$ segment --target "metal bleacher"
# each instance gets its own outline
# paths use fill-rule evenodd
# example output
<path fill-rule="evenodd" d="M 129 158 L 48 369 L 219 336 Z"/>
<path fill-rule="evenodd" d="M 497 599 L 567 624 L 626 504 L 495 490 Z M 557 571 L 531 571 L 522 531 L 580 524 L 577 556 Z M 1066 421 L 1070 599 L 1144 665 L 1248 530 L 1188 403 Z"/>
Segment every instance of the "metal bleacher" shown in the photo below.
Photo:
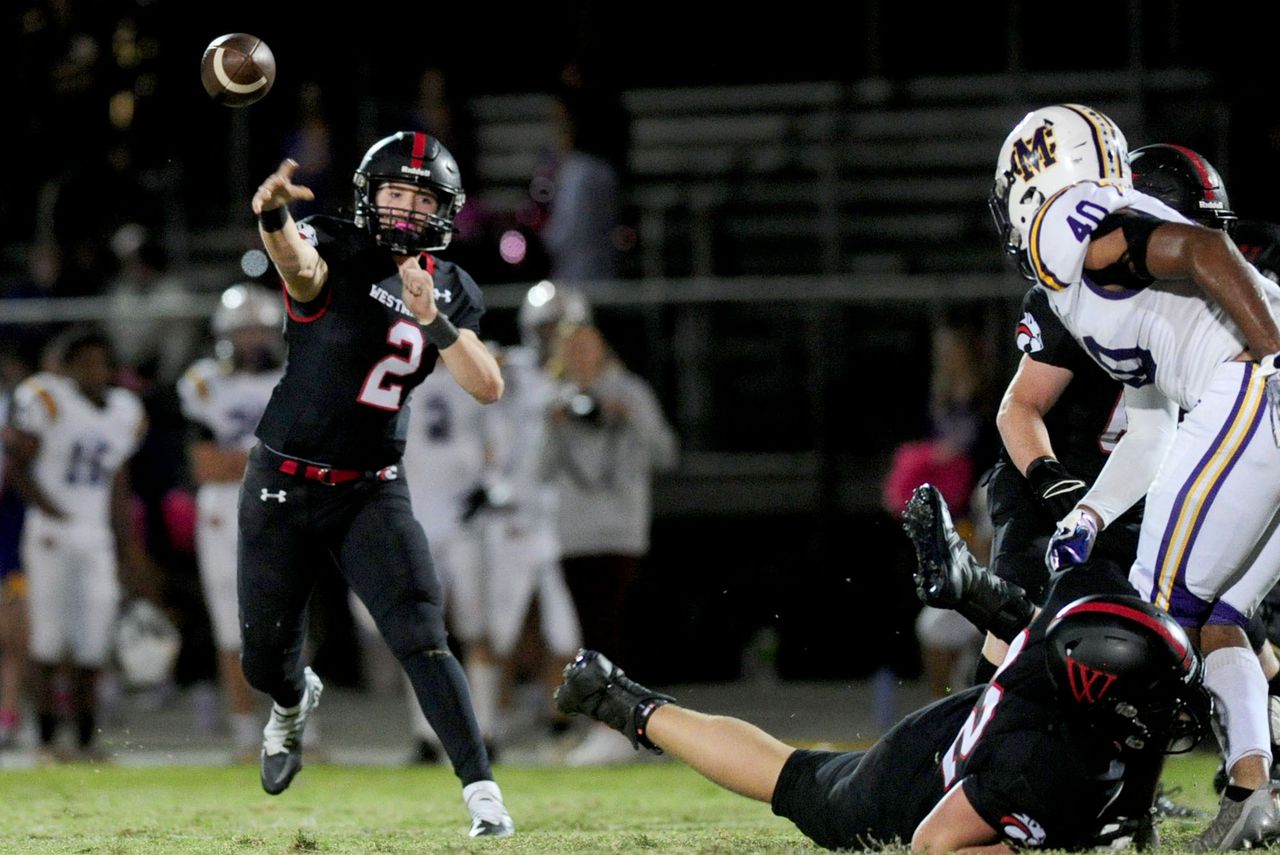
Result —
<path fill-rule="evenodd" d="M 927 77 L 894 82 L 881 80 L 630 90 L 622 97 L 631 119 L 630 200 L 639 236 L 637 272 L 645 277 L 873 273 L 951 273 L 999 271 L 985 204 L 995 155 L 1006 131 L 1029 108 L 1057 101 L 1085 102 L 1111 115 L 1137 145 L 1147 141 L 1148 130 L 1176 139 L 1180 124 L 1225 130 L 1225 108 L 1214 98 L 1211 75 L 1193 68 L 1065 74 Z M 494 205 L 513 208 L 524 198 L 540 157 L 552 145 L 551 98 L 545 94 L 479 98 L 473 105 L 480 136 L 480 171 Z"/>
<path fill-rule="evenodd" d="M 876 504 L 877 480 L 891 445 L 914 434 L 927 380 L 928 319 L 941 307 L 959 300 L 984 300 L 994 336 L 1016 306 L 1025 283 L 1009 272 L 998 249 L 986 205 L 996 155 L 1007 131 L 1028 109 L 1065 100 L 1087 103 L 1113 116 L 1135 146 L 1159 140 L 1186 140 L 1220 163 L 1226 154 L 1226 108 L 1215 98 L 1212 75 L 1192 68 L 1081 73 L 1013 74 L 627 90 L 621 96 L 630 120 L 628 206 L 639 238 L 623 282 L 591 284 L 590 297 L 601 309 L 627 313 L 608 333 L 631 332 L 640 342 L 625 355 L 659 388 L 687 446 L 677 489 L 659 489 L 659 507 L 670 512 L 792 510 L 809 512 L 829 501 L 848 509 Z M 479 98 L 472 103 L 486 203 L 512 212 L 528 199 L 529 185 L 554 143 L 551 96 L 532 93 Z M 856 410 L 875 406 L 874 419 Z"/>

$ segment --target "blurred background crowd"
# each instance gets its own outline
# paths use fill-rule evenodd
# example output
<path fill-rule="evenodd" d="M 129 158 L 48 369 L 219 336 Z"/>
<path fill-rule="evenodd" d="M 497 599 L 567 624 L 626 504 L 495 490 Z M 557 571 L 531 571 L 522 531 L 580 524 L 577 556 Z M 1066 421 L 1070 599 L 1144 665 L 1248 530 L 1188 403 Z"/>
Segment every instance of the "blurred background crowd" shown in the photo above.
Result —
<path fill-rule="evenodd" d="M 468 198 L 447 256 L 482 284 L 489 307 L 483 331 L 497 351 L 541 346 L 540 368 L 560 391 L 546 431 L 592 429 L 591 406 L 571 407 L 605 369 L 627 373 L 653 402 L 651 454 L 626 474 L 645 486 L 643 534 L 622 545 L 574 541 L 572 501 L 560 521 L 561 563 L 574 595 L 608 599 L 608 611 L 572 620 L 651 683 L 759 678 L 917 680 L 926 670 L 942 692 L 977 638 L 941 652 L 919 642 L 908 546 L 895 517 L 916 482 L 938 482 L 981 550 L 983 511 L 968 500 L 996 453 L 995 403 L 1018 358 L 1012 335 L 1024 283 L 1004 267 L 984 204 L 1000 139 L 1021 114 L 1044 103 L 1078 100 L 1108 112 L 1138 144 L 1178 141 L 1207 155 L 1224 175 L 1240 215 L 1274 221 L 1280 125 L 1248 26 L 1211 38 L 1198 5 L 1184 2 L 1097 4 L 1100 16 L 1008 2 L 944 13 L 923 27 L 919 8 L 875 0 L 853 4 L 835 26 L 830 8 L 718 12 L 691 22 L 681 8 L 585 2 L 463 10 L 376 3 L 326 10 L 230 2 L 203 8 L 165 0 L 39 0 L 8 5 L 1 35 L 9 158 L 0 181 L 0 395 L 41 369 L 59 370 L 56 345 L 93 322 L 114 351 L 116 383 L 140 397 L 148 426 L 128 464 L 132 523 L 150 573 L 146 591 L 180 631 L 180 651 L 162 686 L 203 699 L 203 727 L 221 728 L 218 646 L 197 565 L 195 431 L 178 391 L 184 373 L 231 334 L 211 325 L 233 283 L 267 295 L 279 286 L 261 253 L 248 201 L 254 187 L 287 156 L 317 200 L 294 215 L 350 210 L 350 174 L 369 143 L 398 129 L 436 134 L 458 160 Z M 332 685 L 374 689 L 370 636 L 335 571 L 320 579 L 311 619 L 316 670 Z M 209 40 L 246 30 L 270 44 L 280 71 L 271 94 L 238 111 L 213 104 L 201 90 L 196 63 Z M 509 683 L 540 685 L 548 642 L 533 619 L 500 664 Z M 584 594 L 582 558 L 618 553 L 614 590 Z M 0 496 L 0 543 L 17 544 L 21 501 L 8 483 Z M 28 705 L 16 684 L 0 700 L 0 727 L 16 740 Z M 11 609 L 0 636 L 10 656 L 24 647 Z M 545 483 L 569 491 L 587 475 L 569 465 Z M 588 477 L 609 480 L 620 463 L 604 449 Z M 559 325 L 540 345 L 532 328 L 538 319 Z M 477 468 L 469 488 L 493 481 Z"/>

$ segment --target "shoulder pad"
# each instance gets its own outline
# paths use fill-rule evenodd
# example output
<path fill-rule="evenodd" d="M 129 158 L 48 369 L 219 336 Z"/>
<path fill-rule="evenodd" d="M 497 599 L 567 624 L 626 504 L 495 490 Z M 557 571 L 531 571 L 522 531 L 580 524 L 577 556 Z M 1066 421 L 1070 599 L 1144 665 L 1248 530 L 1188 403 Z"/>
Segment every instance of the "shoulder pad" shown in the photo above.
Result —
<path fill-rule="evenodd" d="M 1064 188 L 1046 201 L 1032 218 L 1027 249 L 1033 271 L 1041 283 L 1052 290 L 1061 290 L 1081 281 L 1085 256 L 1094 230 L 1108 215 L 1133 205 L 1134 194 L 1125 192 L 1120 186 L 1105 182 L 1083 181 Z"/>
<path fill-rule="evenodd" d="M 54 375 L 45 372 L 41 372 L 26 378 L 15 390 L 15 402 L 20 406 L 39 406 L 45 413 L 50 422 L 56 421 L 60 415 L 60 411 L 54 391 L 58 378 Z"/>

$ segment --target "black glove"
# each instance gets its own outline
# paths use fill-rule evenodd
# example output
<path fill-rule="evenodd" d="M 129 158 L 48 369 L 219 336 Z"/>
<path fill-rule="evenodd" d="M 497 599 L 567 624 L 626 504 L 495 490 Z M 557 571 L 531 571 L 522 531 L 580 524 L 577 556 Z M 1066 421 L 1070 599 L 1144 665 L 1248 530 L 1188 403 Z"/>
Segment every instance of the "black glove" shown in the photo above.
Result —
<path fill-rule="evenodd" d="M 1086 492 L 1086 482 L 1074 476 L 1057 460 L 1047 455 L 1034 460 L 1028 467 L 1026 477 L 1042 508 L 1048 513 L 1055 524 L 1069 514 Z"/>

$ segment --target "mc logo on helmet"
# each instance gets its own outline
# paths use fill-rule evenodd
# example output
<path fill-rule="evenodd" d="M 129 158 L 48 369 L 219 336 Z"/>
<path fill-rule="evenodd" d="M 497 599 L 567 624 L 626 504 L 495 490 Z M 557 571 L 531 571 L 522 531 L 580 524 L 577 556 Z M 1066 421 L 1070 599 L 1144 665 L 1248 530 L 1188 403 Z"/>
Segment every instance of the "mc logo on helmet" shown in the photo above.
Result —
<path fill-rule="evenodd" d="M 1056 144 L 1053 138 L 1052 126 L 1046 124 L 1036 128 L 1031 139 L 1020 139 L 1015 142 L 1012 153 L 1011 171 L 1027 183 L 1037 174 L 1055 163 Z"/>

